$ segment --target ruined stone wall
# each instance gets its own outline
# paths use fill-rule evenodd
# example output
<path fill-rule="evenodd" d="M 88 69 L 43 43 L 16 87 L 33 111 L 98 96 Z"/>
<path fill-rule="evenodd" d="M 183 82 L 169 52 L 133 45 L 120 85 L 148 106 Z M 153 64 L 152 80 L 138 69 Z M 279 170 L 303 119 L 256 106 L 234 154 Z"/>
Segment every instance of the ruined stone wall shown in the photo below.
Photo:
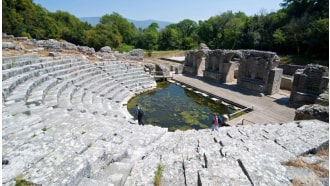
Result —
<path fill-rule="evenodd" d="M 232 57 L 237 55 L 240 60 L 241 56 L 241 52 L 238 50 L 224 50 L 216 49 L 218 50 L 214 50 L 208 51 L 208 52 L 206 60 L 206 67 L 204 73 L 204 77 L 210 79 L 216 80 L 218 82 L 225 83 L 229 83 L 234 81 L 235 79 L 235 70 L 237 70 L 239 66 L 239 65 L 238 61 L 232 61 Z"/>
<path fill-rule="evenodd" d="M 190 51 L 186 54 L 185 58 L 183 70 L 183 73 L 193 74 L 195 73 L 194 66 L 194 57 L 195 51 Z"/>
<path fill-rule="evenodd" d="M 318 96 L 326 90 L 328 90 L 329 77 L 328 67 L 323 66 L 314 64 L 309 64 L 302 70 L 297 70 L 295 74 L 294 73 L 294 78 L 292 86 L 292 89 L 290 97 L 290 101 L 291 101 L 297 104 L 304 103 L 314 103 Z"/>
<path fill-rule="evenodd" d="M 191 51 L 187 54 L 184 69 L 184 73 L 187 72 L 194 75 L 199 75 L 201 70 L 203 73 L 203 77 L 207 79 L 213 80 L 219 83 L 227 83 L 234 82 L 237 77 L 237 86 L 263 93 L 270 94 L 274 94 L 278 92 L 280 88 L 283 70 L 276 67 L 279 65 L 279 58 L 274 52 L 270 52 L 253 50 L 225 50 L 217 49 L 215 50 L 199 50 Z M 202 61 L 202 55 L 205 56 L 205 69 L 201 69 Z"/>
<path fill-rule="evenodd" d="M 240 66 L 239 71 L 237 85 L 241 87 L 256 91 L 262 93 L 270 94 L 274 94 L 278 92 L 280 87 L 282 72 L 283 74 L 283 70 L 278 68 L 277 67 L 279 63 L 279 57 L 274 52 L 270 52 L 253 50 L 242 50 L 243 56 L 244 56 L 240 62 Z"/>

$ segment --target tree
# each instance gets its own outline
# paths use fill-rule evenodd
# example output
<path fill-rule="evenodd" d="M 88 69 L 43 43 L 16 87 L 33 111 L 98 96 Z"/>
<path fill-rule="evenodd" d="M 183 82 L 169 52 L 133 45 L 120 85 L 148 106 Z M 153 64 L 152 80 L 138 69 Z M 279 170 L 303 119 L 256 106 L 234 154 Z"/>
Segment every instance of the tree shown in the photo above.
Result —
<path fill-rule="evenodd" d="M 105 46 L 109 46 L 113 48 L 117 48 L 122 42 L 122 38 L 116 26 L 108 24 L 97 24 L 95 27 L 85 33 L 85 38 L 84 42 L 89 46 L 95 48 L 93 49 L 98 50 L 101 48 Z"/>
<path fill-rule="evenodd" d="M 298 18 L 304 16 L 304 14 L 307 14 L 317 19 L 322 18 L 329 17 L 329 1 L 327 0 L 284 0 L 284 2 L 280 5 L 285 8 L 286 12 L 293 17 Z"/>
<path fill-rule="evenodd" d="M 159 43 L 159 49 L 162 50 L 173 50 L 178 48 L 180 44 L 180 39 L 179 34 L 177 30 L 172 28 L 165 28 L 160 32 Z"/>
<path fill-rule="evenodd" d="M 118 30 L 120 34 L 123 39 L 123 43 L 130 44 L 136 44 L 136 42 L 137 30 L 133 23 L 128 22 L 127 19 L 126 19 L 119 14 L 115 12 L 111 14 L 107 14 L 101 17 L 100 23 L 103 24 L 109 24 L 117 27 Z"/>
<path fill-rule="evenodd" d="M 193 47 L 198 45 L 198 38 L 197 33 L 198 25 L 195 21 L 188 19 L 184 19 L 186 20 L 181 21 L 177 24 L 176 25 L 176 29 L 177 29 L 182 41 L 181 42 L 181 46 L 178 46 L 178 48 L 183 49 L 192 49 Z"/>
<path fill-rule="evenodd" d="M 61 38 L 68 41 L 69 42 L 75 43 L 80 45 L 84 43 L 82 39 L 86 30 L 91 29 L 92 26 L 87 23 L 82 23 L 79 19 L 72 15 L 67 12 L 60 11 L 56 11 L 58 12 L 52 13 L 50 15 L 53 19 L 57 21 L 57 23 L 61 29 Z"/>
<path fill-rule="evenodd" d="M 158 47 L 158 40 L 159 38 L 157 29 L 159 28 L 158 24 L 154 22 L 150 24 L 149 27 L 143 30 L 141 35 L 140 36 L 139 45 L 140 43 L 141 48 L 146 49 L 152 51 L 152 50 L 156 50 Z"/>
<path fill-rule="evenodd" d="M 307 43 L 307 54 L 308 54 L 312 56 L 325 58 L 329 58 L 329 19 L 327 18 L 322 18 L 324 19 L 319 19 L 311 22 L 309 23 L 305 33 L 306 33 L 306 38 L 307 38 L 305 42 Z"/>

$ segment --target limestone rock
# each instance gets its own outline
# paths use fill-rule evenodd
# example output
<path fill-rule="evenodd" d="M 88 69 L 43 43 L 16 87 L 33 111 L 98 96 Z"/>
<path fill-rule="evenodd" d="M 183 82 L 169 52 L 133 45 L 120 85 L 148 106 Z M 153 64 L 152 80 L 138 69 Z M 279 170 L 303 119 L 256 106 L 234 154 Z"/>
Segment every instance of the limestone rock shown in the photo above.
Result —
<path fill-rule="evenodd" d="M 200 43 L 199 48 L 199 50 L 209 50 L 209 47 L 204 43 Z"/>
<path fill-rule="evenodd" d="M 2 42 L 2 48 L 15 49 L 15 44 L 14 44 L 11 42 Z"/>
<path fill-rule="evenodd" d="M 144 52 L 143 49 L 134 49 L 128 53 L 129 57 L 128 58 L 132 60 L 141 60 L 139 61 L 143 60 L 144 56 Z"/>
<path fill-rule="evenodd" d="M 52 50 L 61 49 L 61 44 L 60 42 L 53 39 L 48 39 L 50 40 L 40 40 L 36 41 L 36 46 L 45 48 L 47 50 Z"/>
<path fill-rule="evenodd" d="M 56 57 L 60 55 L 60 53 L 58 52 L 49 52 L 49 56 L 54 57 Z"/>
<path fill-rule="evenodd" d="M 297 109 L 296 112 L 295 119 L 293 120 L 304 120 L 317 119 L 322 121 L 329 122 L 329 108 L 330 107 L 321 105 L 315 104 L 311 105 L 305 105 Z"/>
<path fill-rule="evenodd" d="M 156 74 L 159 75 L 169 76 L 170 75 L 170 71 L 166 66 L 158 64 L 156 64 Z"/>
<path fill-rule="evenodd" d="M 105 46 L 101 48 L 100 51 L 101 52 L 107 53 L 111 53 L 112 51 L 111 52 L 111 47 L 109 46 Z"/>
<path fill-rule="evenodd" d="M 95 54 L 95 49 L 93 48 L 91 48 L 87 46 L 78 46 L 78 50 L 83 53 L 86 54 Z"/>
<path fill-rule="evenodd" d="M 77 50 L 77 46 L 74 44 L 73 44 L 65 41 L 61 43 L 64 49 L 69 50 Z"/>
<path fill-rule="evenodd" d="M 318 98 L 316 99 L 315 104 L 317 104 L 325 106 L 329 106 L 329 93 L 327 89 L 324 93 L 320 94 Z"/>
<path fill-rule="evenodd" d="M 149 63 L 147 64 L 145 64 L 144 67 L 145 71 L 151 72 L 156 68 L 155 64 Z"/>

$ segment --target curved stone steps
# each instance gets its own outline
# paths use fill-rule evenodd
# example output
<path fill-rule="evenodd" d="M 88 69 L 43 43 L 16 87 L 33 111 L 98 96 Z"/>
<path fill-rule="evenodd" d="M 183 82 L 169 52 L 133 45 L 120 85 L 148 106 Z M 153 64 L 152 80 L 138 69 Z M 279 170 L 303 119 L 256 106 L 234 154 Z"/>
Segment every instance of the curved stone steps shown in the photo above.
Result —
<path fill-rule="evenodd" d="M 85 75 L 85 73 L 88 73 L 94 70 L 91 66 L 87 64 L 88 65 L 82 65 L 59 72 L 59 74 L 65 74 L 61 76 L 56 75 L 56 79 L 58 79 L 59 83 L 49 89 L 43 101 L 44 104 L 50 107 L 58 106 L 58 100 L 64 90 L 70 86 L 73 86 L 73 83 L 77 81 L 82 78 L 81 74 Z"/>
<path fill-rule="evenodd" d="M 47 57 L 38 57 L 37 53 L 34 57 L 28 58 L 27 55 L 17 56 L 7 57 L 3 57 L 2 60 L 2 70 L 5 72 L 7 72 L 7 70 L 12 71 L 18 71 L 18 74 L 21 69 L 23 69 L 20 67 L 28 66 L 26 67 L 31 67 L 35 64 L 41 63 L 42 62 L 46 62 L 52 60 L 53 60 L 53 58 Z"/>
<path fill-rule="evenodd" d="M 3 84 L 3 93 L 5 97 L 6 98 L 13 94 L 21 93 L 26 89 L 30 90 L 35 86 L 37 86 L 36 82 L 37 82 L 41 83 L 42 81 L 35 80 L 39 77 L 46 74 L 49 76 L 53 76 L 58 75 L 64 71 L 66 71 L 62 69 L 66 69 L 75 65 L 80 65 L 79 61 L 75 64 L 76 63 L 71 64 L 72 60 L 68 60 L 64 61 L 59 61 L 58 63 L 54 62 L 48 62 L 49 66 L 48 65 L 44 66 L 44 65 L 40 63 L 35 65 L 47 67 L 45 68 L 40 68 L 33 70 L 11 77 L 2 82 Z M 19 89 L 16 92 L 12 93 L 15 89 Z M 21 89 L 18 88 L 21 86 Z M 55 65 L 58 64 L 60 65 Z"/>
<path fill-rule="evenodd" d="M 113 170 L 118 164 L 132 166 L 132 158 L 129 154 L 147 146 L 158 140 L 158 139 L 168 131 L 159 127 L 147 126 L 143 127 L 136 125 L 129 124 L 130 117 L 123 105 L 117 108 L 113 108 L 113 104 L 107 97 L 112 94 L 118 100 L 127 99 L 134 94 L 110 76 L 110 72 L 104 71 L 94 65 L 87 64 L 83 61 L 72 64 L 52 64 L 48 61 L 49 67 L 39 65 L 42 74 L 22 82 L 13 88 L 12 101 L 16 97 L 24 97 L 23 101 L 3 105 L 3 147 L 7 150 L 3 152 L 3 159 L 7 159 L 10 163 L 4 167 L 3 183 L 13 183 L 13 179 L 19 174 L 24 174 L 24 179 L 47 185 L 77 185 L 82 178 L 100 175 L 102 170 Z M 123 169 L 122 176 L 124 184 L 131 169 Z M 121 74 L 131 79 L 139 76 L 137 72 Z M 84 106 L 85 112 L 74 108 L 76 103 Z M 89 109 L 93 107 L 102 112 L 94 113 Z M 118 62 L 119 67 L 127 70 L 126 65 Z M 110 175 L 116 184 L 117 175 Z M 154 134 L 144 135 L 152 130 Z M 22 91 L 25 95 L 17 95 Z M 91 102 L 86 102 L 88 96 Z M 5 79 L 10 81 L 12 77 Z"/>
<path fill-rule="evenodd" d="M 101 80 L 94 84 L 94 86 L 90 86 L 90 89 L 87 90 L 82 99 L 82 103 L 84 108 L 88 110 L 92 110 L 92 112 L 99 112 L 106 113 L 105 109 L 104 111 L 103 108 L 102 101 L 103 97 L 100 95 L 100 91 L 104 91 L 108 89 L 110 87 L 108 86 L 115 87 L 116 85 L 112 79 L 107 78 L 102 80 Z"/>
<path fill-rule="evenodd" d="M 14 63 L 20 61 L 32 61 L 40 58 L 37 53 L 29 53 L 31 54 L 26 54 L 15 56 L 2 57 L 2 62 L 3 66 L 5 64 L 9 64 Z"/>
<path fill-rule="evenodd" d="M 72 95 L 71 102 L 74 108 L 80 110 L 82 110 L 84 106 L 83 105 L 83 100 L 86 95 L 86 92 L 94 87 L 98 82 L 99 84 L 101 80 L 103 82 L 107 81 L 107 75 L 98 70 L 96 74 L 96 75 L 93 76 L 80 83 L 76 83 L 75 86 L 79 89 L 73 94 Z"/>
<path fill-rule="evenodd" d="M 94 76 L 100 73 L 99 71 L 95 71 L 95 68 L 89 68 L 82 71 L 80 71 L 80 75 L 72 79 L 67 80 L 70 82 L 71 82 L 66 89 L 64 89 L 58 99 L 59 103 L 58 106 L 61 107 L 69 109 L 72 109 L 72 100 L 75 94 L 81 87 L 83 85 L 91 81 L 93 77 Z"/>
<path fill-rule="evenodd" d="M 53 68 L 57 66 L 58 66 L 72 63 L 78 60 L 76 59 L 68 59 L 58 60 L 60 59 L 55 60 L 52 58 L 46 57 L 48 58 L 44 58 L 36 59 L 33 61 L 22 61 L 13 63 L 16 65 L 16 66 L 3 70 L 3 75 L 2 73 L 3 81 L 12 77 L 25 73 L 32 71 L 44 69 L 47 69 L 46 72 L 53 71 L 55 70 L 51 70 L 52 66 Z"/>

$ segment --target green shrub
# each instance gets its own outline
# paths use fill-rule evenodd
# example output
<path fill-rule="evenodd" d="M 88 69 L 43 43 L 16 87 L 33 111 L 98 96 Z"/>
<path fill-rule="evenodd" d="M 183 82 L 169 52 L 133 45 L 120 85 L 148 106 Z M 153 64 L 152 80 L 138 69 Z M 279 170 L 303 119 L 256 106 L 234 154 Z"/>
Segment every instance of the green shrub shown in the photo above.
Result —
<path fill-rule="evenodd" d="M 122 44 L 116 49 L 121 53 L 128 52 L 134 49 L 134 46 L 132 45 Z"/>

